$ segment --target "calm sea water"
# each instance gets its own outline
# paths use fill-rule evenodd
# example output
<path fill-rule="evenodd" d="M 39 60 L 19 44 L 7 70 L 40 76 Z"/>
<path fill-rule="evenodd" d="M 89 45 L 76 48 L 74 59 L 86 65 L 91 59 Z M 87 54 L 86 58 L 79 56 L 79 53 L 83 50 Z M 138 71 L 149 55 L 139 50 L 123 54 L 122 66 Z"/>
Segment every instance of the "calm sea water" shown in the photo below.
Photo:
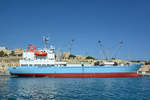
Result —
<path fill-rule="evenodd" d="M 150 77 L 130 78 L 45 78 L 28 78 L 12 77 L 0 76 L 0 100 L 29 100 L 27 99 L 34 100 L 150 100 Z"/>

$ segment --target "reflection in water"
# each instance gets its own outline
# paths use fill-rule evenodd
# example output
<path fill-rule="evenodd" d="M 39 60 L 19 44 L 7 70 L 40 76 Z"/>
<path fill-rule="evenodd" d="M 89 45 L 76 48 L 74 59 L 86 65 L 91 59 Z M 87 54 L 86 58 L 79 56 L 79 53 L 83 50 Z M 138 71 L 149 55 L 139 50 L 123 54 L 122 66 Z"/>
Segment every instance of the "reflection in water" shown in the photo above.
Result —
<path fill-rule="evenodd" d="M 8 81 L 9 77 L 7 76 L 0 76 L 0 83 L 6 83 Z"/>
<path fill-rule="evenodd" d="M 49 78 L 23 78 L 20 80 L 17 79 L 17 84 L 16 88 L 17 86 L 18 95 L 21 96 L 25 97 L 34 98 L 34 99 L 36 98 L 39 99 L 37 98 L 45 99 L 43 98 L 47 99 L 49 98 L 54 99 L 54 95 L 57 95 L 56 86 L 56 81 L 51 81 L 51 79 Z"/>
<path fill-rule="evenodd" d="M 150 92 L 150 85 L 146 85 L 150 83 L 150 79 L 148 77 L 138 78 L 45 78 L 31 78 L 9 77 L 3 77 L 1 78 L 0 79 L 0 100 L 8 100 L 6 99 L 15 100 L 29 100 L 27 99 L 36 100 L 91 100 L 96 99 L 94 100 L 105 99 L 109 99 L 113 100 L 120 99 L 146 99 L 150 98 L 150 96 L 146 94 Z M 138 95 L 135 94 L 137 93 Z"/>
<path fill-rule="evenodd" d="M 0 92 L 3 91 L 7 91 L 8 89 L 7 84 L 7 80 L 8 82 L 9 77 L 4 76 L 0 76 Z M 1 96 L 1 95 L 0 94 L 0 96 Z"/>

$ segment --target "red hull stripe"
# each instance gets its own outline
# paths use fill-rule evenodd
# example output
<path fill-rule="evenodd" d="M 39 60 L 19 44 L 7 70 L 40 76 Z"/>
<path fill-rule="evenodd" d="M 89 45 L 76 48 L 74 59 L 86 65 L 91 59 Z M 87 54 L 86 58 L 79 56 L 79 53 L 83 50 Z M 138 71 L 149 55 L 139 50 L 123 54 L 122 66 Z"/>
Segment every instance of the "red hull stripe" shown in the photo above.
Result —
<path fill-rule="evenodd" d="M 33 77 L 49 77 L 64 78 L 100 78 L 115 77 L 138 77 L 142 75 L 135 73 L 31 73 L 33 74 L 29 73 L 24 74 L 20 73 L 21 74 L 17 73 L 19 74 L 13 74 L 18 76 Z"/>

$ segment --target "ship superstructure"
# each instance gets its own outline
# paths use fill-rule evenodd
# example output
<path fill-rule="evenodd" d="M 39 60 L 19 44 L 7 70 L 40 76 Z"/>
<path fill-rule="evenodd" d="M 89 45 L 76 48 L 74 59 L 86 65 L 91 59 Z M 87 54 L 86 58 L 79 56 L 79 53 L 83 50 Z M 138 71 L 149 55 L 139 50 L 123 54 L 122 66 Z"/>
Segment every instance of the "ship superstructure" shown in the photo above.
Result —
<path fill-rule="evenodd" d="M 54 54 L 55 48 L 52 46 L 50 46 L 50 49 L 45 48 L 43 49 L 36 50 L 36 47 L 32 45 L 29 46 L 29 51 L 23 52 L 22 59 L 20 61 L 20 66 L 66 66 L 67 63 L 65 62 L 57 62 L 55 59 L 55 52 Z"/>

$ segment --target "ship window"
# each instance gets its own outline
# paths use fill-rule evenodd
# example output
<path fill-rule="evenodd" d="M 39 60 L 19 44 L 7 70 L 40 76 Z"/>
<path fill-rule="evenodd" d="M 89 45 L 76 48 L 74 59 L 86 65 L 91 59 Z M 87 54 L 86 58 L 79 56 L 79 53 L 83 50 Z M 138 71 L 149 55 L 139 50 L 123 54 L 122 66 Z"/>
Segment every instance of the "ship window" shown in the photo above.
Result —
<path fill-rule="evenodd" d="M 47 66 L 50 66 L 50 64 L 47 64 Z"/>
<path fill-rule="evenodd" d="M 66 66 L 66 64 L 63 65 Z"/>
<path fill-rule="evenodd" d="M 42 64 L 42 66 L 46 66 L 46 64 Z"/>
<path fill-rule="evenodd" d="M 150 71 L 145 71 L 146 73 L 150 73 Z"/>
<path fill-rule="evenodd" d="M 26 64 L 21 64 L 21 66 L 29 66 Z"/>
<path fill-rule="evenodd" d="M 138 71 L 138 73 L 142 73 L 142 71 Z"/>

